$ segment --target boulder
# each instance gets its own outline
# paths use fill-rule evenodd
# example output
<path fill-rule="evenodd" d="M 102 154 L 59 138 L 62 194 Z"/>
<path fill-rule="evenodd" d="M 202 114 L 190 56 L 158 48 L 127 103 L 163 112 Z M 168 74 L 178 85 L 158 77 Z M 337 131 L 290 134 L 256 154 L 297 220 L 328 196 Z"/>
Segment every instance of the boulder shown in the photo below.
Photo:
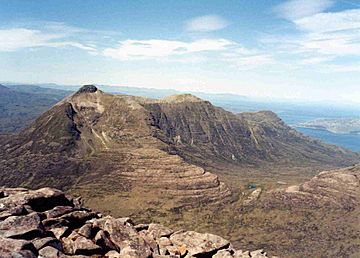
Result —
<path fill-rule="evenodd" d="M 172 245 L 171 240 L 170 242 L 169 238 L 165 237 L 160 237 L 160 238 L 156 240 L 156 241 L 160 248 L 161 248 Z"/>
<path fill-rule="evenodd" d="M 32 242 L 34 246 L 37 250 L 39 250 L 47 246 L 50 246 L 56 249 L 61 251 L 63 248 L 62 249 L 62 244 L 58 239 L 51 237 L 46 237 L 44 238 L 38 238 L 34 240 L 32 240 Z"/>
<path fill-rule="evenodd" d="M 0 200 L 0 206 L 6 209 L 9 209 L 18 206 L 30 205 L 31 209 L 38 212 L 42 212 L 53 208 L 57 206 L 61 206 L 63 205 L 67 206 L 71 206 L 72 203 L 67 199 L 62 191 L 56 189 L 48 188 L 40 188 L 42 189 L 32 191 L 28 191 L 22 190 L 12 192 L 8 190 L 6 192 L 8 195 L 8 197 L 2 198 Z"/>
<path fill-rule="evenodd" d="M 56 227 L 58 228 L 54 228 L 47 230 L 51 232 L 52 232 L 52 233 L 56 239 L 61 239 L 68 231 L 69 233 L 69 228 L 67 227 Z"/>
<path fill-rule="evenodd" d="M 72 212 L 74 209 L 73 207 L 69 206 L 57 206 L 50 210 L 43 212 L 47 219 L 54 218 L 64 215 L 64 214 Z"/>
<path fill-rule="evenodd" d="M 226 250 L 219 250 L 216 254 L 211 257 L 214 258 L 233 258 L 234 256 L 232 255 L 230 251 Z"/>
<path fill-rule="evenodd" d="M 114 250 L 119 251 L 120 249 L 113 243 L 111 241 L 104 231 L 103 230 L 99 230 L 96 235 L 94 239 L 95 243 L 96 244 L 100 246 L 105 250 Z"/>
<path fill-rule="evenodd" d="M 160 224 L 157 224 L 151 223 L 148 228 L 148 234 L 154 238 L 155 239 L 157 239 L 161 237 L 169 237 L 174 231 Z"/>
<path fill-rule="evenodd" d="M 99 254 L 103 253 L 101 247 L 95 244 L 90 240 L 80 235 L 75 232 L 72 232 L 67 238 L 63 238 L 62 240 L 64 247 L 64 252 L 67 254 L 74 255 L 91 255 Z"/>
<path fill-rule="evenodd" d="M 61 252 L 57 249 L 53 247 L 49 246 L 47 246 L 43 248 L 39 251 L 39 254 L 38 258 L 57 258 L 61 257 Z"/>
<path fill-rule="evenodd" d="M 82 236 L 80 236 L 75 240 L 74 247 L 74 254 L 79 255 L 89 255 L 101 254 L 102 252 L 102 251 L 101 247 L 100 247 L 92 242 L 92 241 Z"/>
<path fill-rule="evenodd" d="M 192 231 L 185 232 L 175 233 L 169 237 L 173 244 L 178 247 L 186 246 L 186 248 L 189 254 L 194 256 L 199 255 L 206 255 L 215 254 L 218 250 L 222 249 L 226 249 L 231 244 L 226 240 L 218 236 L 211 234 L 207 233 L 203 234 Z"/>
<path fill-rule="evenodd" d="M 251 257 L 254 258 L 262 258 L 267 257 L 267 254 L 264 250 L 260 249 L 261 250 L 257 250 L 250 252 Z"/>
<path fill-rule="evenodd" d="M 105 218 L 94 221 L 94 226 L 98 227 L 108 234 L 109 240 L 117 246 L 121 250 L 120 254 L 125 256 L 126 254 L 130 257 L 136 257 L 140 258 L 145 257 L 143 258 L 149 257 L 152 253 L 150 247 L 146 241 L 138 235 L 138 232 L 134 228 L 124 224 L 121 220 L 119 220 L 109 217 Z"/>
<path fill-rule="evenodd" d="M 37 253 L 37 251 L 32 243 L 28 241 L 16 239 L 12 239 L 0 237 L 0 257 L 3 258 L 11 258 L 16 257 L 23 258 L 21 257 L 31 258 L 35 258 Z"/>
<path fill-rule="evenodd" d="M 16 216 L 23 215 L 27 213 L 25 207 L 21 205 L 19 205 L 10 208 L 6 210 L 1 211 L 0 214 L 0 220 L 3 220 L 11 216 Z"/>
<path fill-rule="evenodd" d="M 116 251 L 112 251 L 114 250 L 107 252 L 105 255 L 105 257 L 110 258 L 123 258 L 119 255 L 121 254 Z"/>
<path fill-rule="evenodd" d="M 60 219 L 63 219 L 69 222 L 69 224 L 68 225 L 73 228 L 75 228 L 79 226 L 82 226 L 86 221 L 91 219 L 94 218 L 98 218 L 98 217 L 97 213 L 88 211 L 86 210 L 76 210 L 78 211 L 74 211 L 61 216 Z"/>
<path fill-rule="evenodd" d="M 0 236 L 5 237 L 16 238 L 29 239 L 33 239 L 36 237 L 42 236 L 44 232 L 43 226 L 40 219 L 39 215 L 36 213 L 32 213 L 25 216 L 13 216 L 9 217 L 0 223 Z"/>
<path fill-rule="evenodd" d="M 86 224 L 82 226 L 78 231 L 79 234 L 87 238 L 92 238 L 94 230 L 93 231 L 93 227 L 92 224 Z"/>

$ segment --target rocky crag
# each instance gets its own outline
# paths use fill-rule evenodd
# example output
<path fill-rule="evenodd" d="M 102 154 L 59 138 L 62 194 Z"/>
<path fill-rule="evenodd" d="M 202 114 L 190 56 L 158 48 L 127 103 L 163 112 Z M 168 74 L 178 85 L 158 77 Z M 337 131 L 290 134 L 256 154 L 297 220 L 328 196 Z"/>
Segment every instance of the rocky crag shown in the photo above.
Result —
<path fill-rule="evenodd" d="M 0 258 L 25 258 L 40 257 L 44 258 L 97 257 L 122 258 L 203 257 L 229 258 L 262 257 L 268 257 L 264 251 L 260 250 L 251 252 L 247 251 L 235 250 L 230 242 L 218 236 L 210 234 L 203 234 L 192 231 L 174 231 L 167 227 L 157 224 L 142 224 L 136 225 L 128 218 L 116 218 L 105 216 L 82 207 L 78 199 L 66 197 L 64 193 L 58 190 L 50 188 L 44 188 L 37 190 L 29 190 L 22 188 L 0 188 Z"/>

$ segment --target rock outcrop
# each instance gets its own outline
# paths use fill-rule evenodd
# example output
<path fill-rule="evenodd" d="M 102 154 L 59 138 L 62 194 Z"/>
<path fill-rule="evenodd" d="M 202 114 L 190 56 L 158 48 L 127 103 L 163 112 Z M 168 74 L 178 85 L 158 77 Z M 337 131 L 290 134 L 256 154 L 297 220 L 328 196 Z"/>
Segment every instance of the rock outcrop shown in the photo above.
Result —
<path fill-rule="evenodd" d="M 97 257 L 122 258 L 209 257 L 223 258 L 230 257 L 236 258 L 251 257 L 268 257 L 264 251 L 260 250 L 249 252 L 234 249 L 230 242 L 218 236 L 210 234 L 203 234 L 192 231 L 174 231 L 159 224 L 146 224 L 136 225 L 128 218 L 116 218 L 105 216 L 82 207 L 77 199 L 68 198 L 59 190 L 48 188 L 44 188 L 37 190 L 29 190 L 22 188 L 0 188 L 0 257 L 6 258 L 19 257 L 27 258 L 38 257 L 44 258 Z"/>
<path fill-rule="evenodd" d="M 306 182 L 288 187 L 282 186 L 282 189 L 270 190 L 263 190 L 257 200 L 245 199 L 243 205 L 239 211 L 240 217 L 231 223 L 242 225 L 238 232 L 242 237 L 239 242 L 233 239 L 232 243 L 237 246 L 247 246 L 247 248 L 264 248 L 270 253 L 280 254 L 284 257 L 292 257 L 296 258 L 307 257 L 360 257 L 360 164 L 350 167 L 322 172 Z M 253 199 L 251 193 L 249 199 Z"/>

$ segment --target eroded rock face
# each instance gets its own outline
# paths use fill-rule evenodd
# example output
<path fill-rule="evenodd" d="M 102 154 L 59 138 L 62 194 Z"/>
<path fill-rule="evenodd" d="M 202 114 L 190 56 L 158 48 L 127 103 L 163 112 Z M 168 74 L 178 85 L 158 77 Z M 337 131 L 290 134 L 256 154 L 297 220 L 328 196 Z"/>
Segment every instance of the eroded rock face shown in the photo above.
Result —
<path fill-rule="evenodd" d="M 228 241 L 218 236 L 210 234 L 203 234 L 192 231 L 180 231 L 176 232 L 160 224 L 140 225 L 136 226 L 129 218 L 120 218 L 106 217 L 77 205 L 75 200 L 66 198 L 62 192 L 54 189 L 47 188 L 34 191 L 23 189 L 7 189 L 0 189 L 2 193 L 0 200 L 0 208 L 10 216 L 0 218 L 0 257 L 6 258 L 19 257 L 30 258 L 34 257 L 51 258 L 57 257 L 61 258 L 76 257 L 148 258 L 173 257 L 210 257 L 225 258 L 260 257 L 267 257 L 265 253 L 260 251 L 254 252 L 244 252 L 234 249 Z M 12 212 L 15 206 L 22 212 Z"/>
<path fill-rule="evenodd" d="M 271 198 L 268 205 L 279 205 L 290 206 L 298 208 L 302 207 L 311 208 L 317 208 L 326 207 L 340 209 L 347 211 L 352 211 L 356 209 L 359 204 L 360 198 L 360 179 L 359 177 L 360 165 L 342 169 L 321 172 L 319 175 L 304 183 L 299 185 L 291 186 L 284 190 L 280 191 L 274 191 L 269 198 Z"/>

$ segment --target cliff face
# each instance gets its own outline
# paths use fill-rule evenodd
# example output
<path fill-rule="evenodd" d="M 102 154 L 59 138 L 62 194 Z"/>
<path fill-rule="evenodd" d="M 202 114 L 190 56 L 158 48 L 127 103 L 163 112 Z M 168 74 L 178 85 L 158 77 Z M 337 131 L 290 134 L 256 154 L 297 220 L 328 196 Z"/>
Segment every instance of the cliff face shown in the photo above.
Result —
<path fill-rule="evenodd" d="M 50 258 L 84 257 L 135 258 L 188 257 L 242 258 L 249 257 L 267 257 L 266 253 L 261 250 L 246 252 L 234 249 L 230 242 L 218 236 L 207 233 L 203 234 L 192 231 L 175 231 L 159 224 L 143 224 L 135 225 L 130 218 L 116 218 L 105 216 L 82 207 L 78 199 L 66 197 L 64 193 L 56 189 L 44 188 L 33 191 L 22 188 L 0 188 L 0 256 L 4 258 L 18 257 L 29 258 L 35 257 Z"/>

